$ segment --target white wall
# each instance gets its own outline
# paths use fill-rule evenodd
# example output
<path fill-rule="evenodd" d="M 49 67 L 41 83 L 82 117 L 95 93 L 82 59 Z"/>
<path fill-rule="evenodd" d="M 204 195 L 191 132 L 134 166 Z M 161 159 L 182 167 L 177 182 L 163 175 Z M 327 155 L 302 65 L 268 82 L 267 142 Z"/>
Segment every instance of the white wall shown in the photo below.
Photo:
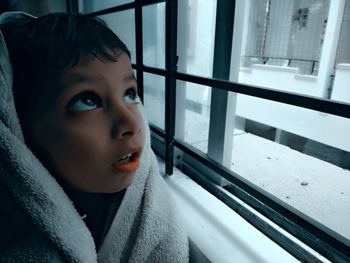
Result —
<path fill-rule="evenodd" d="M 336 1 L 332 0 L 330 3 L 329 14 L 323 47 L 321 53 L 319 69 L 319 75 L 315 78 L 313 77 L 299 76 L 299 71 L 295 69 L 291 68 L 266 65 L 253 65 L 250 70 L 242 69 L 239 75 L 239 82 L 244 84 L 255 85 L 285 91 L 296 92 L 301 94 L 314 96 L 322 98 L 326 98 L 328 94 L 328 89 L 330 81 L 330 75 L 333 74 L 333 67 L 335 60 L 343 13 L 345 2 L 345 0 Z M 245 24 L 245 30 L 249 30 L 249 24 Z M 294 47 L 292 51 L 296 53 L 298 48 Z M 308 23 L 315 22 L 314 19 L 310 19 Z M 241 52 L 245 52 L 244 47 L 243 47 Z M 268 42 L 274 42 L 271 38 Z M 286 8 L 284 13 L 289 12 Z M 244 35 L 250 35 L 246 33 L 246 31 Z M 318 30 L 316 33 L 319 34 Z"/>
<path fill-rule="evenodd" d="M 305 27 L 301 27 L 297 21 L 293 22 L 293 28 L 292 32 L 293 36 L 291 39 L 291 57 L 296 58 L 308 59 L 315 60 L 319 59 L 320 55 L 320 50 L 321 44 L 320 37 L 322 33 L 323 25 L 324 20 L 328 17 L 327 11 L 330 8 L 326 6 L 328 1 L 320 0 L 307 0 L 309 1 L 301 0 L 296 0 L 295 3 L 295 11 L 301 8 L 308 8 L 309 11 L 306 24 L 307 23 Z"/>
<path fill-rule="evenodd" d="M 350 132 L 350 120 L 348 119 L 335 116 L 271 101 L 265 100 L 243 95 L 237 96 L 237 104 L 236 115 L 293 133 L 346 151 L 350 151 L 350 140 L 348 139 Z M 322 98 L 327 98 L 330 79 L 330 75 L 334 73 L 333 64 L 334 65 L 342 18 L 345 2 L 345 0 L 336 1 L 332 0 L 330 4 L 329 17 L 322 50 L 318 76 L 301 75 L 297 74 L 299 69 L 267 65 L 253 65 L 249 68 L 241 68 L 239 75 L 239 82 L 246 84 L 314 96 Z M 350 92 L 347 84 L 350 78 L 350 72 L 349 67 L 339 66 L 337 68 L 332 99 L 340 100 L 350 102 Z"/>
<path fill-rule="evenodd" d="M 292 22 L 291 18 L 293 11 L 294 5 L 294 1 L 271 1 L 269 23 L 265 48 L 265 55 L 273 57 L 289 57 L 290 42 L 292 25 L 291 27 Z"/>
<path fill-rule="evenodd" d="M 345 0 L 331 0 L 330 5 L 328 18 L 326 31 L 322 49 L 318 77 L 320 78 L 320 82 L 323 83 L 324 97 L 328 96 L 327 95 L 327 89 L 329 86 L 330 81 L 330 77 L 334 72 L 334 68 L 337 49 L 339 40 L 342 21 L 342 18 L 344 14 Z"/>
<path fill-rule="evenodd" d="M 341 33 L 339 41 L 339 45 L 338 47 L 337 54 L 336 63 L 349 63 L 350 61 L 350 54 L 349 50 L 350 42 L 350 1 L 348 0 L 346 2 L 344 13 L 342 26 L 341 30 Z"/>
<path fill-rule="evenodd" d="M 249 119 L 299 135 L 346 151 L 350 151 L 350 142 L 349 138 L 350 130 L 350 119 L 348 119 L 332 115 L 310 110 L 275 102 L 269 101 L 240 94 L 237 97 L 237 102 L 236 115 Z"/>
<path fill-rule="evenodd" d="M 342 101 L 343 102 L 350 103 L 350 88 L 349 84 L 350 76 L 350 64 L 338 64 L 336 67 L 335 80 L 334 78 L 333 90 L 331 99 L 334 100 Z"/>
<path fill-rule="evenodd" d="M 290 92 L 292 92 L 319 97 L 323 97 L 323 86 L 320 79 L 315 76 L 305 75 L 299 75 L 298 72 L 299 72 L 297 68 L 284 67 L 258 64 L 254 64 L 249 68 L 241 68 L 239 75 L 239 83 L 270 88 Z"/>

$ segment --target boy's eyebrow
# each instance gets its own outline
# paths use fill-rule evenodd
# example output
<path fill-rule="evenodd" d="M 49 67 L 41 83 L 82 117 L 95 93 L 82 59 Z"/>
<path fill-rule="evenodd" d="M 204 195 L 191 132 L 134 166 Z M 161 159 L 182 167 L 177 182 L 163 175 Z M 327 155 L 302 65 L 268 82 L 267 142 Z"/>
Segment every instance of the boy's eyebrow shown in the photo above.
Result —
<path fill-rule="evenodd" d="M 64 86 L 64 88 L 68 87 L 73 84 L 86 82 L 90 82 L 95 80 L 99 78 L 91 75 L 87 75 L 79 73 L 74 73 L 69 76 L 69 77 L 65 82 L 63 86 Z M 131 74 L 124 79 L 124 81 L 137 81 L 135 75 L 133 71 Z"/>
<path fill-rule="evenodd" d="M 73 73 L 63 80 L 59 80 L 59 84 L 58 84 L 56 89 L 52 92 L 53 98 L 57 97 L 58 96 L 66 90 L 70 88 L 71 86 L 72 85 L 87 82 L 91 82 L 95 79 L 97 79 L 96 77 L 90 76 L 84 74 L 78 73 Z"/>

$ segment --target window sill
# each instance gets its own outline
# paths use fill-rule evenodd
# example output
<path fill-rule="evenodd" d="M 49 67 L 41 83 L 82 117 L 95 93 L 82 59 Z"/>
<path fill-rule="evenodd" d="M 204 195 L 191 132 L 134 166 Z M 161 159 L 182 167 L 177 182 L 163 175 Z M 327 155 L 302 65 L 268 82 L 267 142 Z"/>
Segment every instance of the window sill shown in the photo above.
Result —
<path fill-rule="evenodd" d="M 313 82 L 317 81 L 317 76 L 311 75 L 307 75 L 297 74 L 296 76 L 295 74 L 295 79 L 303 80 L 308 81 L 315 81 Z"/>
<path fill-rule="evenodd" d="M 195 253 L 199 259 L 192 258 L 194 262 L 206 262 L 202 260 L 207 257 L 207 262 L 232 262 L 233 258 L 237 262 L 300 262 L 295 258 L 247 222 L 234 211 L 189 178 L 177 169 L 174 169 L 174 174 L 171 176 L 163 176 L 166 182 L 175 199 L 177 205 L 181 208 L 182 214 L 190 239 L 199 250 Z M 159 161 L 161 174 L 164 174 L 164 163 Z"/>
<path fill-rule="evenodd" d="M 350 70 L 350 64 L 346 63 L 341 63 L 336 65 L 336 69 L 341 70 Z"/>
<path fill-rule="evenodd" d="M 278 66 L 265 64 L 254 64 L 251 66 L 253 69 L 257 69 L 271 71 L 288 72 L 296 74 L 298 74 L 299 70 L 298 68 L 282 66 Z"/>

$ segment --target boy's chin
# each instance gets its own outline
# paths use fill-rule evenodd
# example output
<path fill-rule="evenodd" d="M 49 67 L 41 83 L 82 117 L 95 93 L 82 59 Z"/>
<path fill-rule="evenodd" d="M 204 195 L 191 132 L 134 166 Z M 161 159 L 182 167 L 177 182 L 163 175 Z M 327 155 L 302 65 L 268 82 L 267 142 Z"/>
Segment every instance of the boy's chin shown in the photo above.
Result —
<path fill-rule="evenodd" d="M 100 193 L 116 193 L 122 191 L 126 189 L 132 185 L 134 181 L 134 177 L 135 173 L 134 171 L 133 173 L 128 175 L 123 182 L 115 185 L 111 184 L 109 185 L 104 189 L 99 189 L 93 192 Z"/>
<path fill-rule="evenodd" d="M 132 185 L 133 181 L 133 176 L 131 176 L 132 178 L 128 180 L 122 184 L 112 185 L 114 184 L 109 184 L 108 186 L 104 187 L 98 187 L 100 188 L 92 187 L 80 187 L 75 185 L 71 185 L 69 186 L 69 190 L 66 188 L 69 192 L 73 191 L 74 192 L 78 191 L 79 192 L 83 194 L 83 193 L 90 194 L 111 194 L 120 192 L 126 189 L 130 186 Z"/>

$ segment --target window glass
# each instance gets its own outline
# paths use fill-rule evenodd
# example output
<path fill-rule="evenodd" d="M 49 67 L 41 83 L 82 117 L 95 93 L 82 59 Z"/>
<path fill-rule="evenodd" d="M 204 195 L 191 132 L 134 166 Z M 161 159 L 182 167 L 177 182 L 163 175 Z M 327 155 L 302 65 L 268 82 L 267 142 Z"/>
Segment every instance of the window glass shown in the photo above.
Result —
<path fill-rule="evenodd" d="M 200 0 L 184 0 L 178 2 L 178 38 L 177 49 L 179 58 L 178 65 L 178 70 L 186 73 L 211 77 L 212 75 L 213 54 L 214 46 L 214 41 L 216 6 L 216 0 L 198 1 Z"/>
<path fill-rule="evenodd" d="M 251 1 L 247 11 L 248 18 L 246 28 L 246 39 L 244 40 L 247 44 L 242 51 L 242 66 L 249 67 L 253 64 L 275 65 L 273 66 L 296 68 L 299 74 L 313 75 L 317 75 L 321 48 L 323 43 L 328 13 L 329 1 L 325 0 L 302 0 L 290 1 L 287 3 L 276 0 L 260 0 L 258 1 Z"/>
<path fill-rule="evenodd" d="M 341 29 L 339 39 L 335 64 L 334 69 L 334 75 L 332 75 L 332 85 L 330 89 L 330 98 L 334 100 L 350 103 L 350 94 L 348 86 L 348 81 L 350 78 L 350 54 L 349 50 L 350 44 L 350 0 L 347 0 L 345 4 L 343 18 L 341 24 Z"/>
<path fill-rule="evenodd" d="M 350 228 L 346 227 L 350 212 L 350 197 L 349 193 L 350 177 L 350 143 L 348 139 L 350 132 L 350 119 L 344 118 L 329 114 L 244 95 L 238 94 L 235 111 L 236 127 L 233 137 L 233 153 L 231 170 L 254 184 L 260 189 L 278 198 L 279 202 L 298 211 L 303 216 L 315 220 L 325 228 L 336 232 L 344 238 L 350 241 Z"/>
<path fill-rule="evenodd" d="M 78 1 L 79 5 L 79 12 L 84 13 L 88 13 L 97 11 L 105 9 L 116 6 L 122 5 L 127 3 L 134 2 L 133 0 L 87 0 L 80 0 Z"/>
<path fill-rule="evenodd" d="M 208 145 L 209 120 L 210 112 L 210 100 L 211 88 L 204 86 L 187 82 L 177 81 L 176 128 L 175 136 L 180 139 L 183 140 L 193 146 L 205 153 L 207 153 Z"/>
<path fill-rule="evenodd" d="M 350 182 L 350 119 L 303 108 L 240 94 L 232 94 L 234 98 L 230 118 L 235 120 L 234 132 L 226 130 L 226 134 L 232 134 L 233 142 L 231 170 L 280 203 L 342 241 L 350 242 L 350 229 L 346 227 L 350 212 L 350 196 L 347 189 Z M 350 103 L 350 96 L 347 83 L 350 78 L 350 67 L 348 37 L 349 1 L 304 0 L 282 2 L 278 0 L 260 0 L 256 1 L 237 1 L 236 4 L 230 80 L 251 86 L 264 87 L 298 94 L 342 101 Z"/>
<path fill-rule="evenodd" d="M 129 50 L 131 54 L 131 63 L 135 63 L 136 59 L 135 36 L 135 26 L 134 9 L 129 10 L 105 15 L 99 17 L 104 20 L 107 24 L 118 36 L 126 45 Z"/>
<path fill-rule="evenodd" d="M 178 71 L 190 74 L 208 77 L 212 78 L 215 30 L 216 8 L 216 0 L 201 1 L 195 0 L 178 1 L 178 30 L 177 34 L 178 38 L 177 48 L 178 60 Z M 207 154 L 208 146 L 209 123 L 211 88 L 209 87 L 195 84 L 187 82 L 177 81 L 177 97 L 176 136 L 181 139 Z"/>
<path fill-rule="evenodd" d="M 53 1 L 48 1 L 48 5 L 49 7 L 50 13 L 57 12 L 67 12 L 66 3 L 66 1 L 62 0 L 57 0 Z"/>
<path fill-rule="evenodd" d="M 155 5 L 151 5 L 143 7 L 143 61 L 145 65 L 160 68 L 165 68 L 165 3 L 160 3 Z"/>
<path fill-rule="evenodd" d="M 348 0 L 347 0 L 345 4 L 344 13 L 341 26 L 341 30 L 340 35 L 338 49 L 337 48 L 336 64 L 341 63 L 345 63 L 349 64 L 350 62 L 350 54 L 349 50 L 350 42 L 350 1 Z"/>
<path fill-rule="evenodd" d="M 66 4 L 66 0 L 50 0 L 52 1 L 44 0 L 38 0 L 31 2 L 32 1 L 18 0 L 17 1 L 1 1 L 1 8 L 7 2 L 8 8 L 8 10 L 15 11 L 22 11 L 30 14 L 34 16 L 41 16 L 46 15 L 50 13 L 57 12 L 67 12 Z"/>
<path fill-rule="evenodd" d="M 331 79 L 336 43 L 335 32 L 339 31 L 341 25 L 337 21 L 343 10 L 336 7 L 340 4 L 326 0 L 298 0 L 285 2 L 278 0 L 259 0 L 257 1 L 238 1 L 240 6 L 240 13 L 236 12 L 235 33 L 236 40 L 233 44 L 233 52 L 237 49 L 241 50 L 239 55 L 241 59 L 239 69 L 235 69 L 235 76 L 231 76 L 231 80 L 237 80 L 241 83 L 270 88 L 307 95 L 325 98 L 329 97 L 329 85 Z M 234 55 L 231 60 L 238 59 Z"/>
<path fill-rule="evenodd" d="M 149 121 L 153 124 L 164 130 L 165 128 L 165 121 L 164 123 L 165 117 L 165 77 L 157 75 L 148 73 L 144 73 L 144 104 L 146 113 Z"/>

